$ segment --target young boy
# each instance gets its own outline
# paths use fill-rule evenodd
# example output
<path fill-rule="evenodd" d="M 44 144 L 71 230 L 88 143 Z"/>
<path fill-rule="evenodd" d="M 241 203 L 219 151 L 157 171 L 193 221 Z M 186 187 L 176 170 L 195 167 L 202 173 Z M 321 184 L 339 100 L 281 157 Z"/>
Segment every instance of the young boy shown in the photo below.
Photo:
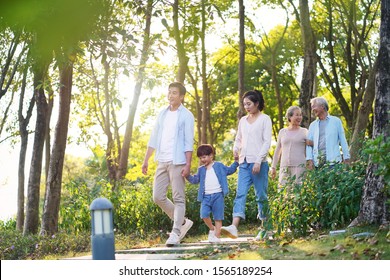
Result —
<path fill-rule="evenodd" d="M 198 147 L 197 151 L 197 155 L 203 165 L 198 168 L 197 174 L 187 176 L 186 179 L 193 184 L 200 184 L 198 192 L 198 199 L 201 203 L 200 215 L 203 220 L 210 230 L 208 236 L 208 242 L 217 243 L 221 242 L 219 238 L 221 232 L 222 222 L 224 218 L 224 197 L 228 192 L 228 187 L 227 176 L 236 172 L 238 165 L 237 158 L 231 166 L 226 166 L 220 162 L 213 161 L 215 153 L 212 146 L 208 144 L 203 144 Z M 210 213 L 212 212 L 215 223 L 215 227 L 210 217 Z"/>

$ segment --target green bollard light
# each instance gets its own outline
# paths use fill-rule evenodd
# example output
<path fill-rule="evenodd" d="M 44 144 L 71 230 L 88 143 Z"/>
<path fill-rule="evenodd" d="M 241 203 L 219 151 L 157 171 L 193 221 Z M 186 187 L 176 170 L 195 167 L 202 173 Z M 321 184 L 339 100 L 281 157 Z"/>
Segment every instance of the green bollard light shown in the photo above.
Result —
<path fill-rule="evenodd" d="M 108 199 L 104 198 L 97 198 L 91 203 L 90 208 L 92 220 L 92 233 L 91 237 L 92 249 L 92 260 L 115 260 L 115 247 L 113 227 L 113 208 L 112 204 Z"/>

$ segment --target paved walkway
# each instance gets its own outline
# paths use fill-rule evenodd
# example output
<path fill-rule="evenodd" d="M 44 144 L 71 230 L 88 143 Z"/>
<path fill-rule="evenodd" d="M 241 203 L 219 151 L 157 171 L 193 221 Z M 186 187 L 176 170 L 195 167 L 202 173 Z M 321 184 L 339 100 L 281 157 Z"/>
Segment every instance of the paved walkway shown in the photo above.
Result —
<path fill-rule="evenodd" d="M 247 236 L 243 235 L 235 239 L 225 238 L 221 238 L 221 243 L 216 244 L 205 241 L 201 241 L 196 243 L 183 243 L 177 246 L 171 247 L 167 247 L 163 244 L 156 245 L 155 247 L 147 248 L 134 249 L 124 250 L 117 250 L 115 254 L 115 259 L 118 260 L 171 260 L 187 258 L 195 255 L 211 248 L 222 248 L 225 246 L 229 246 L 236 245 L 244 243 L 249 243 L 254 240 L 253 236 Z M 89 255 L 80 257 L 70 258 L 68 259 L 75 260 L 92 260 L 92 255 Z"/>

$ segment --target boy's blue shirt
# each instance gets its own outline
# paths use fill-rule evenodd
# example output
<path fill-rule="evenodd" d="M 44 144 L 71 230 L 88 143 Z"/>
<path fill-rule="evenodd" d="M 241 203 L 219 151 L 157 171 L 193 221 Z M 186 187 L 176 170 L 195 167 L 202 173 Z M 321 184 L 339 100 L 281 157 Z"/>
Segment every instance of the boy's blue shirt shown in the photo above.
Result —
<path fill-rule="evenodd" d="M 225 166 L 222 162 L 214 162 L 213 166 L 214 170 L 222 189 L 223 195 L 225 196 L 229 193 L 228 185 L 227 176 L 235 173 L 239 164 L 238 162 L 235 162 L 229 166 Z M 205 191 L 205 187 L 206 167 L 203 165 L 198 168 L 198 172 L 194 175 L 190 175 L 186 178 L 190 183 L 195 184 L 200 183 L 197 200 L 201 202 L 203 198 Z"/>

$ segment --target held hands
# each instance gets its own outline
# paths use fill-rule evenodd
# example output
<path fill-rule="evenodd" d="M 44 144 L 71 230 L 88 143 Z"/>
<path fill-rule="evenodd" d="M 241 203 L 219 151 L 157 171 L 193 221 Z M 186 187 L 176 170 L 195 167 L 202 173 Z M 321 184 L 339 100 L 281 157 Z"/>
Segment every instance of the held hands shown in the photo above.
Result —
<path fill-rule="evenodd" d="M 234 152 L 233 154 L 234 158 L 234 161 L 238 162 L 239 158 L 238 152 Z"/>
<path fill-rule="evenodd" d="M 314 144 L 314 142 L 312 140 L 306 139 L 306 145 L 309 146 L 313 146 Z"/>
<path fill-rule="evenodd" d="M 190 174 L 190 165 L 186 164 L 183 168 L 181 172 L 182 177 L 187 178 Z"/>

